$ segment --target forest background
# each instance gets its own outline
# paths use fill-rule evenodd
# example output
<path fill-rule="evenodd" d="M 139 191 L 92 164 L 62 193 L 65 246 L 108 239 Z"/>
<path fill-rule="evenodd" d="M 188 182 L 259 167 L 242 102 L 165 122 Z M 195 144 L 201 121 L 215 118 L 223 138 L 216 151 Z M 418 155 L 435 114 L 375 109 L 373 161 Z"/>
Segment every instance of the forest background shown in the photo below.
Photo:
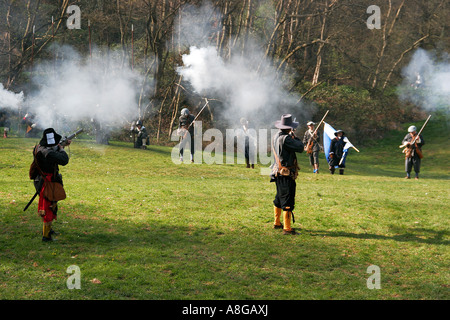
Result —
<path fill-rule="evenodd" d="M 421 49 L 429 56 L 432 66 L 448 67 L 450 39 L 448 32 L 450 11 L 447 1 L 391 0 L 380 1 L 352 0 L 223 0 L 209 1 L 187 0 L 116 0 L 75 1 L 61 0 L 0 0 L 0 78 L 5 90 L 23 94 L 25 99 L 39 91 L 40 82 L 32 78 L 52 71 L 49 64 L 40 69 L 36 67 L 45 61 L 64 66 L 69 56 L 61 48 L 69 47 L 87 61 L 92 56 L 103 58 L 113 55 L 121 68 L 130 69 L 139 76 L 133 84 L 132 100 L 135 105 L 135 114 L 127 114 L 114 137 L 129 139 L 128 129 L 133 120 L 141 119 L 149 131 L 152 144 L 170 144 L 170 134 L 177 126 L 181 108 L 187 105 L 194 114 L 204 105 L 205 97 L 210 101 L 200 118 L 204 122 L 203 127 L 230 128 L 237 126 L 241 117 L 245 117 L 259 126 L 271 127 L 281 113 L 292 112 L 302 124 L 310 120 L 319 121 L 326 110 L 331 110 L 326 121 L 344 130 L 354 143 L 381 138 L 387 130 L 398 130 L 404 122 L 424 120 L 429 112 L 439 111 L 448 117 L 448 87 L 441 91 L 441 99 L 428 99 L 435 96 L 433 78 L 438 79 L 437 75 L 428 73 L 428 86 L 415 91 L 416 76 L 431 70 L 426 64 L 420 65 L 414 55 Z M 290 96 L 290 101 L 258 101 L 257 107 L 245 109 L 260 97 L 258 91 L 247 96 L 225 101 L 234 89 L 230 84 L 226 87 L 207 88 L 200 93 L 191 77 L 180 70 L 194 47 L 211 48 L 230 71 L 236 58 L 240 58 L 242 75 L 252 74 L 243 80 L 264 79 L 280 89 L 279 93 Z M 74 5 L 78 6 L 80 11 L 79 28 L 70 28 L 69 21 L 75 12 L 67 9 Z M 24 102 L 17 119 L 27 112 L 33 112 L 34 104 Z M 214 69 L 209 76 L 219 78 L 224 77 Z M 64 69 L 56 68 L 56 73 L 64 73 Z M 416 70 L 410 65 L 412 61 L 417 64 Z M 264 103 L 272 105 L 264 111 Z M 263 111 L 265 118 L 256 117 Z M 56 113 L 60 106 L 54 106 Z"/>

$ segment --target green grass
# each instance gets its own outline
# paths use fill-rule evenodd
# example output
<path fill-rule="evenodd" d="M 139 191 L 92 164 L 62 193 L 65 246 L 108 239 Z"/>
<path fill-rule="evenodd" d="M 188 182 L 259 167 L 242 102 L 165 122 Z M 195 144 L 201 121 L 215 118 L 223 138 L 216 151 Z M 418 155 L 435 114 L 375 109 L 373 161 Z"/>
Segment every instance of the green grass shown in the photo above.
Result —
<path fill-rule="evenodd" d="M 61 233 L 53 243 L 41 243 L 41 222 L 36 213 L 37 201 L 24 213 L 24 207 L 35 191 L 28 175 L 32 148 L 38 139 L 11 138 L 0 141 L 0 299 L 286 299 L 449 299 L 449 177 L 447 137 L 438 137 L 442 130 L 430 130 L 425 135 L 423 167 L 420 181 L 403 179 L 403 156 L 398 148 L 405 131 L 391 133 L 387 138 L 365 147 L 358 146 L 360 153 L 350 152 L 345 176 L 328 175 L 322 153 L 320 175 L 313 176 L 305 154 L 299 154 L 301 171 L 298 179 L 294 228 L 302 227 L 301 234 L 297 236 L 283 236 L 279 230 L 272 229 L 275 186 L 267 177 L 260 174 L 260 165 L 254 171 L 242 165 L 175 165 L 170 158 L 171 148 L 152 146 L 147 150 L 134 150 L 129 143 L 113 142 L 108 146 L 101 146 L 86 140 L 76 140 L 70 148 L 70 163 L 61 169 L 68 198 L 59 204 L 60 210 L 54 228 Z M 65 272 L 70 265 L 77 265 L 81 271 L 81 290 L 68 290 L 66 284 L 69 275 Z M 381 290 L 369 290 L 366 285 L 369 265 L 378 265 L 381 271 Z"/>

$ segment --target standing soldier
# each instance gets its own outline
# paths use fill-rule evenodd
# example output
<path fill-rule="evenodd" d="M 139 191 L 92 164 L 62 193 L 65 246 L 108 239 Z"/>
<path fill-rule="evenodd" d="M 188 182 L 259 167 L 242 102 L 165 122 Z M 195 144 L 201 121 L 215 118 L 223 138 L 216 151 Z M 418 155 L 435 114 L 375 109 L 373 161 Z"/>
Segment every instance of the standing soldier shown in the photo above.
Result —
<path fill-rule="evenodd" d="M 311 121 L 307 122 L 308 130 L 304 133 L 303 143 L 305 146 L 305 150 L 309 155 L 310 164 L 313 168 L 313 173 L 319 173 L 319 152 L 321 147 L 319 142 L 320 140 L 320 134 L 317 130 L 314 134 L 315 128 L 315 123 Z"/>
<path fill-rule="evenodd" d="M 405 178 L 410 180 L 410 174 L 413 167 L 415 172 L 415 180 L 419 179 L 419 173 L 420 171 L 422 154 L 421 149 L 425 142 L 422 135 L 417 135 L 417 128 L 414 126 L 410 126 L 408 129 L 408 133 L 405 137 L 402 142 L 403 145 L 406 145 L 405 152 L 405 170 L 407 175 Z"/>
<path fill-rule="evenodd" d="M 240 118 L 240 122 L 242 126 L 242 132 L 244 136 L 245 141 L 244 142 L 244 152 L 246 164 L 247 169 L 248 168 L 254 168 L 255 157 L 254 150 L 254 148 L 250 149 L 250 143 L 254 144 L 255 143 L 253 137 L 251 137 L 249 130 L 249 121 L 244 118 Z"/>
<path fill-rule="evenodd" d="M 181 111 L 181 115 L 179 119 L 179 124 L 178 133 L 181 137 L 180 148 L 180 161 L 183 162 L 184 149 L 188 141 L 190 141 L 190 159 L 192 164 L 194 161 L 194 154 L 195 150 L 194 145 L 194 127 L 193 123 L 195 116 L 191 114 L 187 108 L 183 108 Z"/>
<path fill-rule="evenodd" d="M 25 137 L 36 137 L 37 133 L 36 123 L 34 121 L 34 115 L 33 115 L 30 113 L 26 113 L 22 120 L 22 124 L 24 124 L 27 126 L 26 130 Z"/>
<path fill-rule="evenodd" d="M 30 178 L 34 179 L 34 182 L 36 190 L 39 194 L 38 213 L 43 221 L 43 236 L 42 241 L 52 241 L 52 235 L 57 235 L 52 229 L 52 222 L 57 219 L 57 213 L 58 209 L 57 205 L 57 201 L 52 201 L 45 197 L 44 193 L 46 186 L 44 182 L 46 181 L 53 182 L 58 182 L 62 185 L 62 177 L 59 173 L 59 165 L 65 166 L 69 162 L 69 158 L 62 145 L 60 145 L 61 137 L 52 127 L 44 130 L 42 139 L 40 141 L 33 151 L 35 173 L 30 172 Z M 70 140 L 64 145 L 69 145 L 71 141 Z"/>
<path fill-rule="evenodd" d="M 333 175 L 336 167 L 339 167 L 339 174 L 342 175 L 344 174 L 345 162 L 341 161 L 341 160 L 344 155 L 344 147 L 346 143 L 344 140 L 345 133 L 341 130 L 336 130 L 338 131 L 334 132 L 335 138 L 331 142 L 330 150 L 329 155 L 329 170 Z"/>
<path fill-rule="evenodd" d="M 283 235 L 292 235 L 296 234 L 295 230 L 291 227 L 291 215 L 293 223 L 295 222 L 293 212 L 295 206 L 296 180 L 299 168 L 297 163 L 296 152 L 300 153 L 304 151 L 304 146 L 301 140 L 294 135 L 294 131 L 298 127 L 299 123 L 292 120 L 292 114 L 283 114 L 280 121 L 275 122 L 275 127 L 279 129 L 272 142 L 272 148 L 275 159 L 271 176 L 271 182 L 275 182 L 277 192 L 273 202 L 274 206 L 274 215 L 275 219 L 274 224 L 274 229 L 283 229 Z M 280 219 L 282 210 L 284 226 L 281 223 Z"/>

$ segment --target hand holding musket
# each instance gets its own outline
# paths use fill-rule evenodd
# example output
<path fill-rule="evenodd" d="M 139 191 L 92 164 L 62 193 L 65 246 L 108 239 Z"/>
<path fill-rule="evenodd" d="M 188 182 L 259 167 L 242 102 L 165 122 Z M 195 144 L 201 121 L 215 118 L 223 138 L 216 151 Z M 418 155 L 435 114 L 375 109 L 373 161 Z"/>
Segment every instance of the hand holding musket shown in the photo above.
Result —
<path fill-rule="evenodd" d="M 65 137 L 61 140 L 59 144 L 64 148 L 66 146 L 70 145 L 71 142 L 73 138 L 74 138 L 83 131 L 83 129 L 79 129 L 79 130 L 72 134 L 67 137 Z"/>
<path fill-rule="evenodd" d="M 312 151 L 314 140 L 316 137 L 317 139 L 317 132 L 324 120 L 329 112 L 329 110 L 327 110 L 325 114 L 312 134 L 305 148 L 305 151 L 309 154 L 310 154 L 314 151 Z"/>
<path fill-rule="evenodd" d="M 412 154 L 413 146 L 415 147 L 415 150 L 420 159 L 422 159 L 423 155 L 420 149 L 417 144 L 418 142 L 420 143 L 421 142 L 420 137 L 421 134 L 428 122 L 431 117 L 431 115 L 429 115 L 419 132 L 415 135 L 413 136 L 414 138 L 411 142 L 407 142 L 402 145 L 399 146 L 399 148 L 406 148 L 401 152 L 404 153 L 406 158 L 410 158 Z"/>

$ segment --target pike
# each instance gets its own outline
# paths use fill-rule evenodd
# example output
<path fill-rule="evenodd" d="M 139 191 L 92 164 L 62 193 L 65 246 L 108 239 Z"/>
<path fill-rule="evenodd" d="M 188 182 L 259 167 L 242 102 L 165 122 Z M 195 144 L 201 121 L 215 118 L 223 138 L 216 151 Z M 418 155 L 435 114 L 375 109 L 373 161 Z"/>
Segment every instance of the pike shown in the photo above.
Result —
<path fill-rule="evenodd" d="M 65 137 L 61 140 L 59 144 L 64 147 L 65 146 L 67 145 L 68 141 L 73 139 L 76 136 L 82 132 L 83 132 L 83 129 L 79 129 L 74 133 L 70 135 Z M 23 210 L 25 212 L 32 203 L 40 192 L 40 191 L 42 188 L 42 187 L 44 180 L 41 180 L 41 181 L 37 188 L 35 188 L 39 191 L 36 191 L 36 192 L 28 203 Z"/>
<path fill-rule="evenodd" d="M 318 126 L 317 126 L 315 130 L 311 136 L 306 147 L 306 148 L 307 153 L 312 153 L 312 146 L 313 142 L 312 140 L 313 138 L 316 134 L 318 130 L 323 122 L 325 118 L 329 112 L 329 110 L 327 110 L 321 121 L 320 121 Z"/>

